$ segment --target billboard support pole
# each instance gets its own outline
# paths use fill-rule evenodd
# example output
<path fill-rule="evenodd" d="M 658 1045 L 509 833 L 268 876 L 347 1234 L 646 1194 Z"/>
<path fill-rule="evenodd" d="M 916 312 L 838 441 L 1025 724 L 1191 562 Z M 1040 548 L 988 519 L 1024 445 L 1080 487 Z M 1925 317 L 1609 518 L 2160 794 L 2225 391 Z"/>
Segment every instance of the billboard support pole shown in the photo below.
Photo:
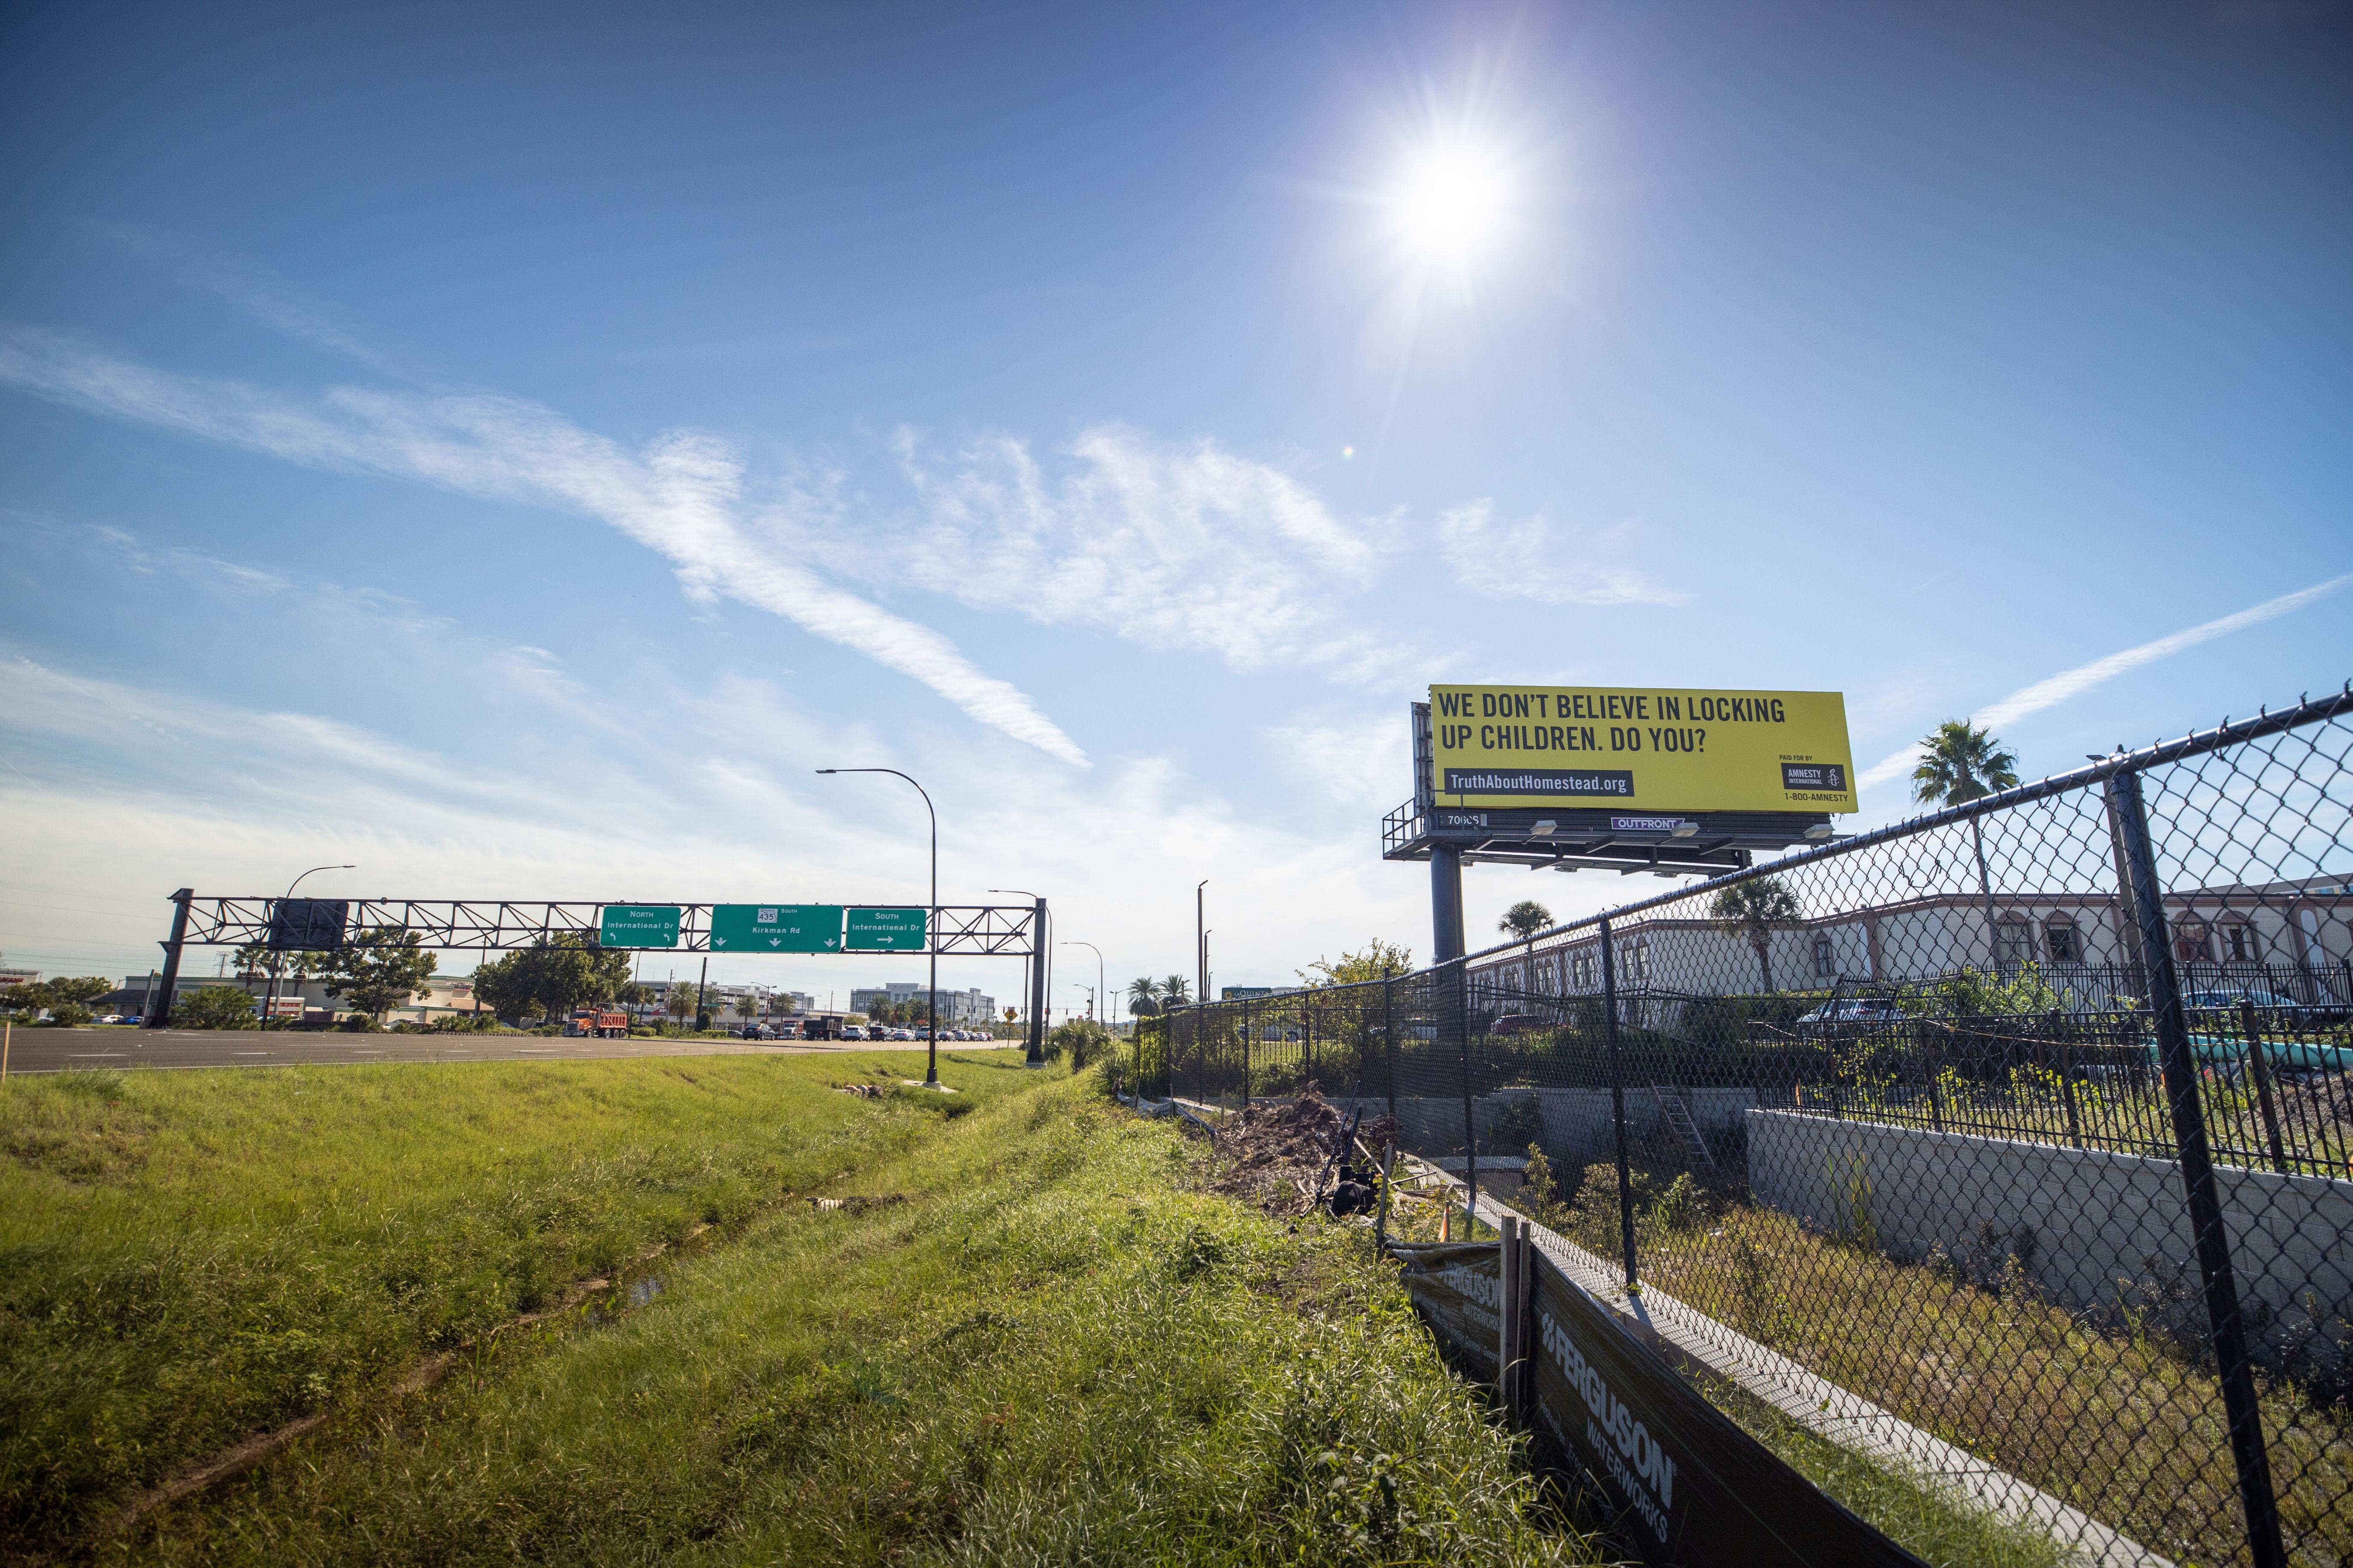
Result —
<path fill-rule="evenodd" d="M 1462 906 L 1461 850 L 1445 843 L 1431 846 L 1430 865 L 1433 926 L 1433 964 L 1441 965 L 1465 956 L 1466 948 Z"/>

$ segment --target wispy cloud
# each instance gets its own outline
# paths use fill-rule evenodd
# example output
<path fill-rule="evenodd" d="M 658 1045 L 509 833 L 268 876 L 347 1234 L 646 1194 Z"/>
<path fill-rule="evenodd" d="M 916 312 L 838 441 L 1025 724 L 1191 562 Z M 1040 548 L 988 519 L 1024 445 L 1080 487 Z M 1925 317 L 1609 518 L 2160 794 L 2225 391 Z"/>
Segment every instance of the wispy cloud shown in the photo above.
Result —
<path fill-rule="evenodd" d="M 1040 623 L 1100 626 L 1151 647 L 1206 651 L 1241 669 L 1291 662 L 1360 677 L 1391 662 L 1386 646 L 1335 624 L 1334 603 L 1368 589 L 1378 567 L 1377 528 L 1338 519 L 1310 489 L 1279 468 L 1229 453 L 1209 440 L 1169 444 L 1122 425 L 1087 427 L 1063 448 L 1041 454 L 1018 437 L 991 433 L 939 454 L 912 430 L 896 431 L 890 444 L 907 498 L 902 503 L 857 491 L 839 470 L 800 474 L 786 486 L 769 521 L 787 542 L 842 573 L 942 594 L 976 608 L 1014 613 Z"/>
<path fill-rule="evenodd" d="M 327 308 L 271 270 L 196 237 L 146 225 L 93 222 L 85 226 L 99 238 L 160 268 L 184 285 L 215 294 L 260 323 L 282 334 L 382 370 L 382 358 L 337 321 Z"/>
<path fill-rule="evenodd" d="M 2084 664 L 2025 687 L 1977 711 L 1971 721 L 1996 730 L 2067 700 L 2128 671 L 2213 639 L 2288 615 L 2353 583 L 2353 574 L 2347 574 L 2189 628 Z M 1858 782 L 1866 789 L 1911 773 L 1922 752 L 1916 742 L 1893 753 L 1861 774 Z"/>
<path fill-rule="evenodd" d="M 979 721 L 1076 766 L 1089 765 L 1082 751 L 1018 689 L 978 669 L 945 637 L 836 587 L 765 545 L 742 525 L 744 464 L 732 446 L 709 434 L 674 430 L 634 454 L 535 404 L 492 396 L 429 397 L 345 387 L 309 404 L 242 383 L 174 374 L 105 355 L 57 333 L 18 328 L 0 337 L 0 379 L 58 401 L 260 451 L 308 466 L 396 475 L 491 499 L 554 506 L 601 520 L 669 559 L 690 595 L 729 598 L 773 613 L 922 682 Z"/>
<path fill-rule="evenodd" d="M 1456 581 L 1468 591 L 1488 597 L 1529 599 L 1542 603 L 1595 605 L 1683 603 L 1683 595 L 1653 584 L 1640 571 L 1615 562 L 1627 531 L 1624 527 L 1597 531 L 1571 531 L 1537 513 L 1514 521 L 1497 521 L 1490 500 L 1482 500 L 1455 506 L 1440 515 L 1438 536 Z"/>

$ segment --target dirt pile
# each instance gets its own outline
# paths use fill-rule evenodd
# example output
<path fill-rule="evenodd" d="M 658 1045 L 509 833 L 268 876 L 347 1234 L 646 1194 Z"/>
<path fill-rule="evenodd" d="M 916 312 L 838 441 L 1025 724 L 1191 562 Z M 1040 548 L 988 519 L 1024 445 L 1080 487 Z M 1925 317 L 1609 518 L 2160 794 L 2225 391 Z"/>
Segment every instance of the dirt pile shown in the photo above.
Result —
<path fill-rule="evenodd" d="M 1305 1093 L 1290 1101 L 1253 1104 L 1248 1110 L 1216 1120 L 1216 1157 L 1209 1189 L 1249 1201 L 1274 1216 L 1292 1216 L 1306 1213 L 1314 1205 L 1319 1173 L 1329 1186 L 1337 1171 L 1325 1169 L 1336 1140 L 1346 1131 L 1349 1116 L 1319 1096 Z M 1358 1131 L 1358 1142 L 1376 1150 L 1394 1132 L 1395 1122 L 1386 1115 L 1367 1116 Z M 1343 1150 L 1341 1161 L 1359 1164 L 1362 1158 L 1354 1149 Z"/>

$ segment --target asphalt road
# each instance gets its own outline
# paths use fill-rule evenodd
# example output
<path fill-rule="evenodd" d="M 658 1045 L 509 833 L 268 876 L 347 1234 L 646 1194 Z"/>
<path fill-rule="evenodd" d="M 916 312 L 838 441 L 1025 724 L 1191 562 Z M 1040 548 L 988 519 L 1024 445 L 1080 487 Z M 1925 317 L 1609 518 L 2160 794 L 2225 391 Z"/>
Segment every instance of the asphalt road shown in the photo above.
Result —
<path fill-rule="evenodd" d="M 827 1042 L 754 1043 L 737 1040 L 561 1038 L 523 1036 L 418 1036 L 280 1031 L 156 1031 L 114 1026 L 81 1028 L 16 1028 L 9 1042 L 8 1072 L 45 1072 L 73 1068 L 174 1068 L 472 1060 L 551 1060 L 922 1049 L 922 1043 Z M 1021 1042 L 943 1044 L 943 1048 L 962 1051 L 1021 1047 Z"/>

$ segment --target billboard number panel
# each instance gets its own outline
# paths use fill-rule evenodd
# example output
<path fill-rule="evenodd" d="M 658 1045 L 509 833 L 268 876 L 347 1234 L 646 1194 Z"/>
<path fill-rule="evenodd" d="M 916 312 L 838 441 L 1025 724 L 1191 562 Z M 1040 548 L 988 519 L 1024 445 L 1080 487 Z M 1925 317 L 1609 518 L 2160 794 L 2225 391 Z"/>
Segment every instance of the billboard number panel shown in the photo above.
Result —
<path fill-rule="evenodd" d="M 680 906 L 603 906 L 599 921 L 599 946 L 607 949 L 670 949 L 677 947 L 680 939 L 681 910 Z"/>
<path fill-rule="evenodd" d="M 923 951 L 927 938 L 927 910 L 922 908 L 850 908 L 847 912 L 847 935 L 844 947 L 859 951 Z"/>
<path fill-rule="evenodd" d="M 1692 689 L 1432 685 L 1430 689 L 1431 794 L 1440 804 L 1494 807 L 1596 806 L 1681 812 L 1742 811 L 1854 813 L 1859 810 L 1841 693 Z"/>
<path fill-rule="evenodd" d="M 843 911 L 842 906 L 776 905 L 713 905 L 711 919 L 711 948 L 714 951 L 793 952 L 835 952 L 842 950 Z"/>

